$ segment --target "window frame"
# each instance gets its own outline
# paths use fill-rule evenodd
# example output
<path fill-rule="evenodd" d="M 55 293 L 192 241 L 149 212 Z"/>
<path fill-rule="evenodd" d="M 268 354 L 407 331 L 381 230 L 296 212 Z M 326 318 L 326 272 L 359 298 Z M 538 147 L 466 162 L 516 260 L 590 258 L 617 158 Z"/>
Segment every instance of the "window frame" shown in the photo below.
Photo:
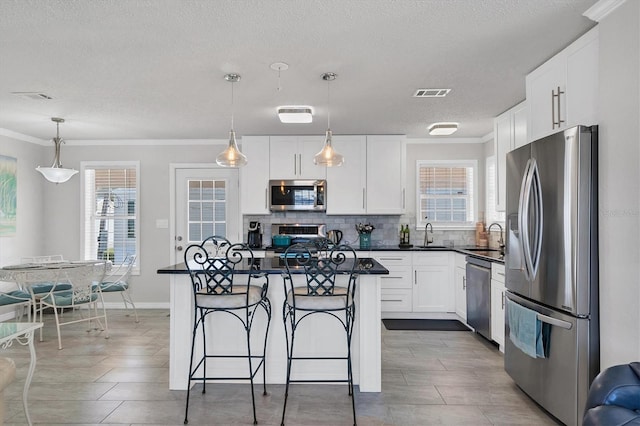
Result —
<path fill-rule="evenodd" d="M 490 156 L 486 157 L 485 162 L 485 222 L 488 224 L 495 222 L 505 225 L 506 217 L 506 213 L 503 211 L 496 211 L 497 193 L 497 159 L 495 155 Z M 492 198 L 494 202 L 492 207 L 490 206 Z M 493 166 L 493 176 L 491 176 L 491 169 Z M 494 194 L 490 194 L 492 190 Z"/>
<path fill-rule="evenodd" d="M 429 223 L 440 229 L 455 230 L 466 230 L 475 229 L 475 224 L 478 220 L 478 185 L 478 159 L 461 159 L 459 160 L 416 160 L 415 199 L 416 225 L 416 229 L 421 230 Z M 420 192 L 420 167 L 445 167 L 449 168 L 458 167 L 471 168 L 473 172 L 470 199 L 471 197 L 471 206 L 473 218 L 471 222 L 447 222 L 425 219 L 421 213 Z"/>
<path fill-rule="evenodd" d="M 80 166 L 80 225 L 81 229 L 80 248 L 80 252 L 83 259 L 85 255 L 85 239 L 87 230 L 85 225 L 87 220 L 85 213 L 85 196 L 86 188 L 85 171 L 88 169 L 135 169 L 136 176 L 135 180 L 136 190 L 135 201 L 136 205 L 135 214 L 135 224 L 134 228 L 135 238 L 136 261 L 132 269 L 132 274 L 139 275 L 141 258 L 140 253 L 140 241 L 141 237 L 140 224 L 141 211 L 140 198 L 140 161 L 81 161 Z M 127 235 L 130 232 L 129 225 L 131 219 L 127 219 Z M 126 207 L 128 212 L 129 206 Z"/>

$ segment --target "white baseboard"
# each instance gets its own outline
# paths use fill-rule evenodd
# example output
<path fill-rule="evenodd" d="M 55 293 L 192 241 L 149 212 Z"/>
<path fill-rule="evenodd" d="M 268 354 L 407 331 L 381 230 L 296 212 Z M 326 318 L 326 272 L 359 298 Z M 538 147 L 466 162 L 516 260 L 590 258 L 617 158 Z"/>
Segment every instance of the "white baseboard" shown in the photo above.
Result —
<path fill-rule="evenodd" d="M 139 302 L 135 302 L 136 309 L 169 309 L 170 307 L 169 302 L 149 302 L 143 303 Z M 123 302 L 108 302 L 104 304 L 106 309 L 125 309 L 125 306 Z"/>

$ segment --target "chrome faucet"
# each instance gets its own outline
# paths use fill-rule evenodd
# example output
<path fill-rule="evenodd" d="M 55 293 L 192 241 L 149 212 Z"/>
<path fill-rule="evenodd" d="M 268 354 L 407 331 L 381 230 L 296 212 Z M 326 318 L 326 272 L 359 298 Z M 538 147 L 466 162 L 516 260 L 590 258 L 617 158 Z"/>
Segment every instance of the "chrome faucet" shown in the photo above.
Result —
<path fill-rule="evenodd" d="M 427 223 L 425 226 L 425 233 L 423 246 L 425 247 L 429 245 L 427 244 L 433 243 L 433 235 L 429 240 L 428 235 L 428 230 L 430 229 L 431 234 L 433 234 L 433 230 L 432 225 L 431 223 Z"/>
<path fill-rule="evenodd" d="M 498 227 L 500 231 L 498 242 L 500 249 L 501 253 L 504 253 L 505 244 L 504 243 L 503 234 L 503 230 L 502 226 L 498 223 L 492 223 L 489 227 L 487 231 L 487 233 L 491 233 L 491 229 L 494 225 Z"/>

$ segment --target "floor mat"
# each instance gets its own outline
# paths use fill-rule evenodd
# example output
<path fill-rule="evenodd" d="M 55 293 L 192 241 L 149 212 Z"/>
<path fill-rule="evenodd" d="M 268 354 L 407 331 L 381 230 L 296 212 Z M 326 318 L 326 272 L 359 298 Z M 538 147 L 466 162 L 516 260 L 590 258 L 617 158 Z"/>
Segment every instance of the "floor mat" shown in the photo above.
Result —
<path fill-rule="evenodd" d="M 463 324 L 457 320 L 429 319 L 383 319 L 382 322 L 387 330 L 422 330 L 445 331 L 471 331 Z"/>

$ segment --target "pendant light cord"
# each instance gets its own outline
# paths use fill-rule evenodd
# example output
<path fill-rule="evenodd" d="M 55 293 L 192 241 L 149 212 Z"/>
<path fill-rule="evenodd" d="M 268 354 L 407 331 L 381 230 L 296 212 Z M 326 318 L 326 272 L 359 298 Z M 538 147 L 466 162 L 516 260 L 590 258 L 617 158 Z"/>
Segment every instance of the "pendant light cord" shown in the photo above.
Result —
<path fill-rule="evenodd" d="M 234 86 L 235 82 L 231 82 L 231 128 L 232 132 L 234 128 Z"/>
<path fill-rule="evenodd" d="M 330 129 L 330 80 L 327 80 L 327 96 L 328 100 L 327 109 L 328 129 Z"/>

